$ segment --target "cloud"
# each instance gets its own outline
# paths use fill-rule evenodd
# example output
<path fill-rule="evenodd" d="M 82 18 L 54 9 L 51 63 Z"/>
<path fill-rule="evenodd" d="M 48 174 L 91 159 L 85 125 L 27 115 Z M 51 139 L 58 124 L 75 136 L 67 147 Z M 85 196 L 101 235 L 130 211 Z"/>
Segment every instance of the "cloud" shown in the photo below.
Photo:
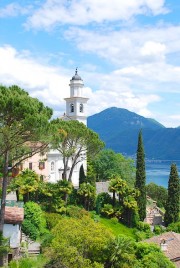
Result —
<path fill-rule="evenodd" d="M 0 47 L 0 54 L 1 62 L 4 62 L 0 66 L 0 80 L 2 84 L 9 85 L 16 84 L 28 91 L 32 97 L 37 97 L 47 105 L 54 106 L 56 105 L 60 107 L 60 111 L 62 105 L 64 109 L 64 103 L 63 98 L 67 95 L 66 91 L 69 80 L 67 75 L 63 74 L 63 70 L 53 67 L 38 63 L 39 62 L 32 58 L 30 54 L 26 51 L 18 51 L 11 46 L 6 46 Z"/>
<path fill-rule="evenodd" d="M 61 68 L 57 68 L 39 63 L 38 61 L 34 59 L 28 51 L 18 51 L 11 46 L 0 47 L 0 58 L 4 64 L 0 66 L 0 77 L 1 83 L 7 85 L 16 84 L 28 91 L 32 97 L 36 97 L 42 101 L 47 105 L 54 108 L 56 114 L 62 114 L 65 110 L 65 103 L 64 98 L 69 96 L 69 89 L 68 84 L 71 77 L 66 69 Z M 96 81 L 98 89 L 94 92 L 91 88 L 85 87 L 84 90 L 84 95 L 90 99 L 89 104 L 89 115 L 102 110 L 111 106 L 123 107 L 141 114 L 148 116 L 152 114 L 148 108 L 149 103 L 160 101 L 159 95 L 137 93 L 133 93 L 128 84 L 128 81 L 121 76 L 120 77 L 116 71 L 108 75 L 92 72 L 91 76 Z M 85 77 L 86 73 L 84 73 Z"/>
<path fill-rule="evenodd" d="M 14 3 L 9 4 L 1 8 L 0 9 L 0 18 L 15 17 L 19 15 L 24 15 L 29 13 L 31 8 L 30 6 L 23 7 L 18 4 L 14 2 Z"/>
<path fill-rule="evenodd" d="M 165 0 L 125 0 L 127 1 L 121 0 L 81 0 L 68 1 L 64 0 L 47 0 L 40 8 L 35 10 L 33 14 L 29 17 L 27 21 L 26 26 L 30 28 L 43 29 L 48 29 L 59 24 L 60 25 L 68 24 L 71 25 L 86 25 L 92 23 L 100 23 L 118 21 L 127 21 L 134 16 L 142 14 L 146 15 L 149 14 L 154 15 L 163 14 L 169 11 L 167 9 L 165 6 Z"/>
<path fill-rule="evenodd" d="M 165 57 L 166 46 L 164 44 L 157 42 L 152 41 L 149 41 L 145 42 L 143 46 L 140 50 L 140 53 L 143 55 L 141 56 L 154 57 L 159 59 L 160 58 L 164 59 Z"/>
<path fill-rule="evenodd" d="M 67 40 L 75 43 L 80 51 L 88 53 L 92 53 L 117 65 L 121 66 L 152 62 L 161 62 L 165 61 L 167 56 L 169 56 L 169 61 L 171 56 L 175 53 L 180 53 L 180 40 L 178 37 L 180 34 L 180 26 L 173 26 L 161 25 L 163 26 L 149 27 L 143 27 L 139 28 L 135 27 L 130 29 L 117 30 L 107 29 L 105 31 L 81 29 L 76 27 L 72 27 L 68 29 L 65 33 L 65 37 Z"/>

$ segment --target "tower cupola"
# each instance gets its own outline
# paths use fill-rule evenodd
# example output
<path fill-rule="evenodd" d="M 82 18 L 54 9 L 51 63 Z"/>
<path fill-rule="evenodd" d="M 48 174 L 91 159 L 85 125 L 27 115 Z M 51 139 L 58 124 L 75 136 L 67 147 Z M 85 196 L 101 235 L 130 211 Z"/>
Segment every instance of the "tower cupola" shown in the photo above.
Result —
<path fill-rule="evenodd" d="M 66 104 L 66 114 L 70 119 L 77 120 L 84 123 L 86 126 L 87 124 L 87 114 L 86 112 L 87 108 L 87 104 L 88 98 L 85 98 L 83 95 L 83 88 L 84 86 L 82 78 L 79 76 L 77 68 L 76 67 L 75 74 L 70 81 L 70 85 L 69 83 L 70 89 L 70 96 L 69 98 L 65 98 Z"/>

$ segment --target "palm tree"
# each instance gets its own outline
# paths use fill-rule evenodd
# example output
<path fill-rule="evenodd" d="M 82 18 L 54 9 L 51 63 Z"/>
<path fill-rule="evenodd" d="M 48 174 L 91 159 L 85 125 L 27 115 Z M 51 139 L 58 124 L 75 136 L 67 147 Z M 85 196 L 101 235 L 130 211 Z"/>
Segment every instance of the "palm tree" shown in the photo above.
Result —
<path fill-rule="evenodd" d="M 89 183 L 82 183 L 80 186 L 79 191 L 78 189 L 78 194 L 83 197 L 84 208 L 88 210 L 89 210 L 91 201 L 95 198 L 95 187 Z"/>
<path fill-rule="evenodd" d="M 65 204 L 67 204 L 67 200 L 69 193 L 70 195 L 73 189 L 72 183 L 66 180 L 61 180 L 56 184 L 58 184 L 58 188 L 61 194 L 62 192 L 63 196 L 63 200 L 65 201 Z"/>
<path fill-rule="evenodd" d="M 125 268 L 129 268 L 133 267 L 133 264 L 135 260 L 135 244 L 133 240 L 131 238 L 123 236 L 124 235 L 121 235 L 117 236 L 110 246 L 111 248 L 111 253 L 109 261 L 110 261 L 111 265 L 110 267 L 115 268 L 120 268 L 118 267 Z"/>
<path fill-rule="evenodd" d="M 117 192 L 119 199 L 119 204 L 122 205 L 122 194 L 123 196 L 126 190 L 127 186 L 126 182 L 119 177 L 114 177 L 110 180 L 109 187 L 109 191 L 113 193 L 113 207 L 115 206 L 115 202 L 116 194 Z"/>

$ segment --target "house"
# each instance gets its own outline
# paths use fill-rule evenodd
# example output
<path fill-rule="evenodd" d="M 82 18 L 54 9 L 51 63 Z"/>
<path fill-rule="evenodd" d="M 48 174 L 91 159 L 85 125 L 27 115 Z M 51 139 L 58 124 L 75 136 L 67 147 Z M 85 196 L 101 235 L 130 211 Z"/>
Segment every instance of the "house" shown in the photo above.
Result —
<path fill-rule="evenodd" d="M 152 237 L 148 239 L 144 240 L 144 242 L 150 243 L 154 243 L 160 246 L 161 249 L 164 253 L 174 264 L 177 268 L 180 268 L 180 234 L 173 232 L 167 232 L 160 235 Z"/>
<path fill-rule="evenodd" d="M 23 221 L 24 217 L 24 213 L 23 202 L 19 202 L 8 200 L 6 200 L 5 213 L 4 225 L 3 230 L 3 235 L 4 237 L 9 239 L 9 243 L 11 250 L 11 251 L 8 255 L 8 261 L 9 261 L 13 258 L 18 256 L 21 242 L 21 225 Z"/>

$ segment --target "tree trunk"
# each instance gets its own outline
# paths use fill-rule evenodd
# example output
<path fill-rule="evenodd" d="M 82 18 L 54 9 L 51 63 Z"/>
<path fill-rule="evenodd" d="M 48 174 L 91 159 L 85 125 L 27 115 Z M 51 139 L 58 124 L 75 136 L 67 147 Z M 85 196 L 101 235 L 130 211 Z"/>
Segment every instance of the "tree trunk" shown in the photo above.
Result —
<path fill-rule="evenodd" d="M 113 189 L 113 208 L 115 205 L 115 191 Z"/>
<path fill-rule="evenodd" d="M 19 190 L 16 190 L 16 194 L 17 202 L 19 201 Z"/>
<path fill-rule="evenodd" d="M 76 165 L 74 161 L 71 167 L 68 179 L 69 182 L 72 182 L 72 176 L 75 165 Z"/>
<path fill-rule="evenodd" d="M 4 156 L 4 161 L 3 176 L 2 193 L 1 205 L 0 216 L 0 233 L 4 234 L 3 233 L 3 230 L 5 214 L 6 195 L 7 191 L 8 177 L 8 152 L 6 152 Z M 4 265 L 3 260 L 3 256 L 0 256 L 0 267 L 2 267 Z"/>
<path fill-rule="evenodd" d="M 67 173 L 68 161 L 68 157 L 66 161 L 66 157 L 63 157 L 63 163 L 64 167 L 63 176 L 63 180 L 67 180 Z"/>

